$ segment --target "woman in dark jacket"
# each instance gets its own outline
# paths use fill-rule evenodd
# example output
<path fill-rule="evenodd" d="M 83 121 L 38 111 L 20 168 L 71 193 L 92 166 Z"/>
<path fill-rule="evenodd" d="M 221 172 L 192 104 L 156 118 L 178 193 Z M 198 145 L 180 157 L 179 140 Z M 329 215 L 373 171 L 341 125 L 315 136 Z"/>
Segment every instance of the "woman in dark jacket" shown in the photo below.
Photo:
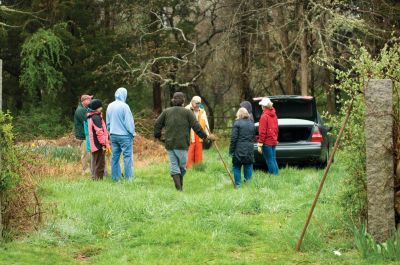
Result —
<path fill-rule="evenodd" d="M 240 103 L 240 107 L 241 107 L 245 108 L 248 112 L 249 113 L 249 117 L 248 119 L 254 122 L 254 120 L 252 112 L 252 106 L 250 102 L 248 101 L 243 101 Z"/>
<path fill-rule="evenodd" d="M 229 154 L 232 156 L 232 160 L 235 183 L 236 186 L 240 186 L 241 180 L 241 169 L 243 165 L 244 171 L 244 180 L 245 182 L 251 179 L 252 175 L 254 159 L 253 145 L 255 137 L 255 130 L 254 123 L 249 119 L 249 115 L 248 111 L 244 108 L 240 108 L 237 113 L 236 120 L 232 129 L 231 141 L 229 150 Z"/>

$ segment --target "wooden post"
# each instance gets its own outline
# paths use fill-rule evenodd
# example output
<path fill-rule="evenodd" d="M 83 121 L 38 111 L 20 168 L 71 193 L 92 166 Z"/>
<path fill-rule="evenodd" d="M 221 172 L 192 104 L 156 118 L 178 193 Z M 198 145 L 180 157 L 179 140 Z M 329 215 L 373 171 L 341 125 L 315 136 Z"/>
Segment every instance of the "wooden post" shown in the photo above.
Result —
<path fill-rule="evenodd" d="M 335 154 L 339 146 L 340 140 L 343 134 L 351 113 L 353 106 L 354 98 L 353 98 L 350 103 L 345 117 L 342 124 L 333 149 L 330 155 L 328 163 L 326 167 L 322 178 L 319 185 L 316 196 L 315 197 L 311 207 L 304 226 L 299 239 L 296 245 L 296 251 L 300 252 L 303 240 L 309 224 L 315 208 L 324 185 L 326 179 L 333 161 Z"/>
<path fill-rule="evenodd" d="M 0 111 L 2 111 L 2 61 L 0 58 Z"/>
<path fill-rule="evenodd" d="M 365 112 L 366 162 L 367 186 L 368 208 L 368 232 L 379 242 L 385 242 L 393 233 L 395 229 L 394 194 L 394 177 L 393 152 L 392 154 L 393 142 L 392 132 L 393 124 L 393 84 L 392 80 L 387 79 L 385 80 L 370 80 L 367 84 L 365 91 Z"/>

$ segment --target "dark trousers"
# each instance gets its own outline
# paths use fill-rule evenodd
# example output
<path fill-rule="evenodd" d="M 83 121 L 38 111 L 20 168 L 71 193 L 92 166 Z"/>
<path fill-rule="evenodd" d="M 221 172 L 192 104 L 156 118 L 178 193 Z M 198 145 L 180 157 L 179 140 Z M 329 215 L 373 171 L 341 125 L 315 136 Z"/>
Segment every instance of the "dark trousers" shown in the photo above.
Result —
<path fill-rule="evenodd" d="M 94 180 L 99 180 L 103 179 L 105 167 L 105 152 L 101 149 L 95 152 L 92 152 L 93 173 L 92 178 Z"/>

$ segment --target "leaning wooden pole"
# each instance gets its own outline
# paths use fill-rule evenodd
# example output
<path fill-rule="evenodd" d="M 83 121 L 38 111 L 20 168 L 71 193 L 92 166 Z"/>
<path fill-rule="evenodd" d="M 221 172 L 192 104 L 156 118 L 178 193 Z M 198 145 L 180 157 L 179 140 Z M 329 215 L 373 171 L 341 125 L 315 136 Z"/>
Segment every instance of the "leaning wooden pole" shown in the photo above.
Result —
<path fill-rule="evenodd" d="M 235 189 L 237 188 L 232 175 L 230 171 L 227 166 L 226 162 L 224 160 L 220 151 L 216 142 L 214 142 L 214 144 L 221 160 L 224 165 L 225 168 L 228 173 L 228 175 L 229 175 L 233 185 Z"/>
<path fill-rule="evenodd" d="M 353 107 L 354 97 L 353 97 L 348 108 L 345 118 L 342 124 L 338 135 L 332 152 L 330 155 L 328 163 L 326 167 L 317 192 L 310 210 L 305 224 L 299 239 L 296 245 L 296 251 L 300 251 L 302 242 L 309 224 L 321 192 L 323 188 L 326 179 L 331 165 L 333 162 L 334 156 L 338 148 L 340 140 L 349 119 L 352 108 Z"/>
<path fill-rule="evenodd" d="M 216 141 L 214 141 L 214 144 L 216 148 L 218 154 L 228 174 L 235 189 L 237 188 L 233 177 L 229 169 L 228 168 L 226 163 L 224 159 L 223 158 Z M 207 131 L 210 133 L 211 133 L 209 129 L 206 126 Z"/>

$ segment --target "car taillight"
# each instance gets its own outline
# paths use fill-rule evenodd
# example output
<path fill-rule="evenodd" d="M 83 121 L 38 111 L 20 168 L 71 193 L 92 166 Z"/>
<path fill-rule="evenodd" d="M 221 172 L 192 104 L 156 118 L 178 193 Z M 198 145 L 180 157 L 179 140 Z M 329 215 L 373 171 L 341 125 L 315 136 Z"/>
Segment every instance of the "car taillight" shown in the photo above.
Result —
<path fill-rule="evenodd" d="M 312 133 L 311 142 L 321 142 L 323 141 L 323 137 L 318 128 L 314 129 Z"/>

